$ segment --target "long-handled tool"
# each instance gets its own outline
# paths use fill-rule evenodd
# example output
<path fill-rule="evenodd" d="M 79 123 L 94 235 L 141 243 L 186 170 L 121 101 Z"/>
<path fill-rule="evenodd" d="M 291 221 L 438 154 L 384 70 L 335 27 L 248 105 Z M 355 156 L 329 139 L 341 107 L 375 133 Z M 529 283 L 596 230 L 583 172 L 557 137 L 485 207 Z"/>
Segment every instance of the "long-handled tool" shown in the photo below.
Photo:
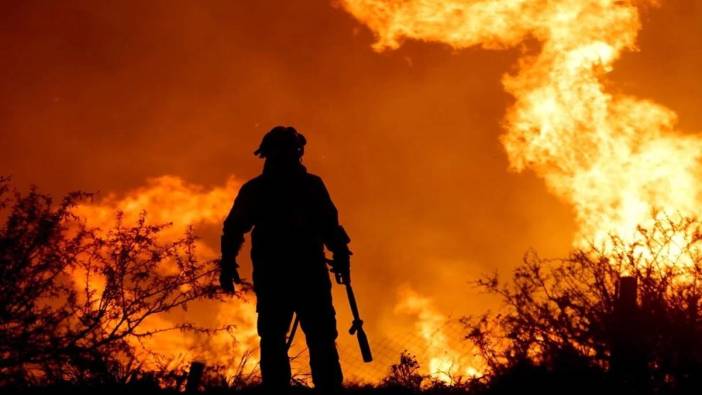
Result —
<path fill-rule="evenodd" d="M 352 325 L 348 332 L 352 335 L 356 335 L 361 353 L 364 362 L 371 362 L 373 359 L 367 336 L 363 328 L 363 320 L 361 319 L 356 300 L 351 284 L 350 276 L 343 276 L 340 272 L 335 272 L 336 283 L 345 285 L 346 292 L 353 318 Z M 299 316 L 295 313 L 295 318 L 292 324 L 291 330 L 286 341 L 286 347 L 289 350 L 294 340 L 295 335 L 300 322 Z M 333 260 L 327 259 L 327 263 L 333 265 Z"/>
<path fill-rule="evenodd" d="M 336 283 L 345 285 L 346 292 L 353 318 L 352 325 L 348 332 L 352 335 L 356 335 L 361 353 L 364 362 L 371 362 L 373 359 L 367 336 L 363 328 L 363 321 L 360 316 L 356 300 L 351 284 L 350 275 L 343 276 L 341 272 L 334 271 Z M 327 262 L 333 267 L 334 261 L 327 259 Z"/>
<path fill-rule="evenodd" d="M 369 343 L 365 332 L 363 328 L 363 322 L 360 317 L 353 290 L 350 283 L 350 278 L 345 283 L 346 291 L 353 317 L 353 321 L 349 333 L 352 335 L 356 334 L 362 356 L 364 362 L 371 362 L 373 359 Z"/>

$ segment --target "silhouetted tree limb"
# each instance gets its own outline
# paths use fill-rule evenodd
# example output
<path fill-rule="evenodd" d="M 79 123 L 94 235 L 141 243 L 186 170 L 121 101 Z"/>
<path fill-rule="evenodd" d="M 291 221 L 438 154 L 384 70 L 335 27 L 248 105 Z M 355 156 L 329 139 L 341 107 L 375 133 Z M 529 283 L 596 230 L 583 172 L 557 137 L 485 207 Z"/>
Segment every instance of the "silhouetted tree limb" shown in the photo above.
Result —
<path fill-rule="evenodd" d="M 88 380 L 97 381 L 114 380 L 118 372 L 135 360 L 135 349 L 139 339 L 168 330 L 200 330 L 188 322 L 166 327 L 144 326 L 149 318 L 169 311 L 202 297 L 217 297 L 214 278 L 216 267 L 215 262 L 199 262 L 195 255 L 195 235 L 190 230 L 177 240 L 164 241 L 159 235 L 167 225 L 150 225 L 143 213 L 135 224 L 126 224 L 121 215 L 117 215 L 114 226 L 108 229 L 91 228 L 71 211 L 77 204 L 91 195 L 83 193 L 71 193 L 56 205 L 52 199 L 33 188 L 25 195 L 12 192 L 7 178 L 0 178 L 0 208 L 3 221 L 0 227 L 0 384 Z"/>

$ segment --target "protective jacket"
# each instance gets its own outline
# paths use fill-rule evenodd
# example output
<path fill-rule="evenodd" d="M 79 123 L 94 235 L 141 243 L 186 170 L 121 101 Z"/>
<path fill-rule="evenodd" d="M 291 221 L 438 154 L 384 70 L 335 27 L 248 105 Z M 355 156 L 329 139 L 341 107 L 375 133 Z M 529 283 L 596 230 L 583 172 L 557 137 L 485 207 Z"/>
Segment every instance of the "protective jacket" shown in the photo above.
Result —
<path fill-rule="evenodd" d="M 348 237 L 339 223 L 337 211 L 321 178 L 308 173 L 302 164 L 277 167 L 267 162 L 262 174 L 242 186 L 224 223 L 222 239 L 222 260 L 224 265 L 233 264 L 244 240 L 244 234 L 252 230 L 252 255 L 254 288 L 259 297 L 269 289 L 275 289 L 278 293 L 288 287 L 284 285 L 293 283 L 297 286 L 329 281 L 324 256 L 325 245 L 335 254 L 348 254 Z"/>

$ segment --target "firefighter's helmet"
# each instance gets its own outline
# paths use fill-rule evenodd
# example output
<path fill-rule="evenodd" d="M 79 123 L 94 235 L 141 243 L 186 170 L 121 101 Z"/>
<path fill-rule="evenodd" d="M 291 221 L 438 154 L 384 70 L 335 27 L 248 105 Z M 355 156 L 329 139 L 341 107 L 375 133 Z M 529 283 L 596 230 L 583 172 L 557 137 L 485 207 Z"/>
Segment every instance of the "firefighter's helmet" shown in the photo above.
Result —
<path fill-rule="evenodd" d="M 303 154 L 306 141 L 305 137 L 294 128 L 287 126 L 276 126 L 267 133 L 263 138 L 259 147 L 254 153 L 256 155 L 262 158 L 267 158 L 277 153 L 290 152 L 295 152 L 300 158 Z"/>

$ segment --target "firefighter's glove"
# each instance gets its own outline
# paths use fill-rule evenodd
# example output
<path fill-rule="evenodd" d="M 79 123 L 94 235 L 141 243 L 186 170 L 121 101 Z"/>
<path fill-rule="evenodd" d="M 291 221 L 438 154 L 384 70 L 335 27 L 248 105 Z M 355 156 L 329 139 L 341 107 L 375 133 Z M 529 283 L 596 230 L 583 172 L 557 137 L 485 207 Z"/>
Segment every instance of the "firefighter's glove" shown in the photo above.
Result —
<path fill-rule="evenodd" d="M 225 262 L 223 259 L 220 263 L 220 273 L 219 280 L 221 288 L 227 293 L 231 294 L 235 292 L 235 288 L 234 284 L 241 284 L 241 278 L 240 278 L 237 270 L 238 266 L 235 262 Z"/>

